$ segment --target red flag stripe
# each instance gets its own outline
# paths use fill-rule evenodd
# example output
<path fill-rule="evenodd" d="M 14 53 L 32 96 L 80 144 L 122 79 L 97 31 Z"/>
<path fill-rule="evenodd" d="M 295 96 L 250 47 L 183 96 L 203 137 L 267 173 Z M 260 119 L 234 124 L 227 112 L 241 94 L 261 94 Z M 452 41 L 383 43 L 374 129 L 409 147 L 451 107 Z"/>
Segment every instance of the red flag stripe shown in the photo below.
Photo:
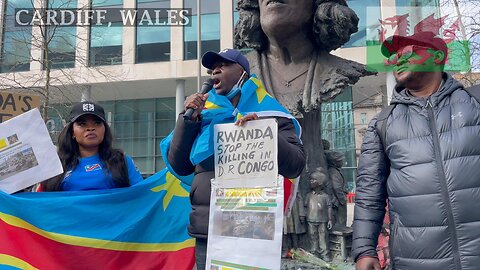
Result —
<path fill-rule="evenodd" d="M 37 268 L 53 270 L 60 269 L 82 270 L 95 269 L 146 269 L 163 269 L 167 270 L 172 269 L 182 269 L 191 270 L 194 265 L 194 247 L 191 247 L 172 252 L 147 252 L 125 251 L 107 250 L 103 249 L 77 246 L 60 243 L 44 237 L 25 229 L 9 225 L 0 219 L 0 243 L 10 243 L 7 245 L 0 245 L 0 254 L 4 254 L 12 256 L 28 263 Z"/>

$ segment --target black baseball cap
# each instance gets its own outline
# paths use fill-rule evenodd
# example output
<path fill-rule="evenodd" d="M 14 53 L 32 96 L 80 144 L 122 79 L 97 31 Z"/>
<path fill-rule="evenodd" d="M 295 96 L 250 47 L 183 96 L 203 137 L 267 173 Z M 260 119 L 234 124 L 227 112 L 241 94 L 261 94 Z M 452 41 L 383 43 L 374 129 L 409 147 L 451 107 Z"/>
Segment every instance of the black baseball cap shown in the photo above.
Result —
<path fill-rule="evenodd" d="M 75 122 L 78 118 L 84 115 L 91 114 L 96 116 L 102 120 L 104 122 L 106 122 L 105 117 L 105 113 L 103 107 L 93 102 L 87 101 L 86 101 L 74 104 L 71 110 L 69 118 L 69 122 L 71 123 Z"/>
<path fill-rule="evenodd" d="M 249 63 L 247 59 L 240 51 L 233 49 L 225 49 L 217 53 L 212 51 L 206 52 L 202 57 L 202 64 L 205 68 L 209 69 L 213 69 L 213 65 L 218 61 L 225 61 L 234 63 L 238 63 L 244 69 L 249 76 L 250 74 L 250 70 Z"/>

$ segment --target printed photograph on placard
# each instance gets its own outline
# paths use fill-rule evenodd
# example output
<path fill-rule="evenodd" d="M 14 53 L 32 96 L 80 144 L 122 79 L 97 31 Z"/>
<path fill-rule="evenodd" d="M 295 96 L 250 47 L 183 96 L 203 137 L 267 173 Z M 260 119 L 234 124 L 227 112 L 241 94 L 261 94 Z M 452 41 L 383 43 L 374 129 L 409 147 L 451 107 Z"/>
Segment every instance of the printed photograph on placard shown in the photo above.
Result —
<path fill-rule="evenodd" d="M 37 159 L 31 146 L 27 144 L 20 145 L 0 152 L 0 181 L 16 174 L 34 167 L 38 165 Z"/>
<path fill-rule="evenodd" d="M 18 138 L 17 134 L 14 134 L 8 137 L 7 138 L 9 145 L 11 145 L 18 142 Z"/>
<path fill-rule="evenodd" d="M 234 211 L 222 211 L 216 213 L 214 219 L 218 221 L 221 226 L 217 226 L 219 230 L 214 232 L 214 234 L 222 236 L 244 238 L 270 240 L 274 240 L 275 224 L 275 214 L 267 212 L 256 212 Z"/>

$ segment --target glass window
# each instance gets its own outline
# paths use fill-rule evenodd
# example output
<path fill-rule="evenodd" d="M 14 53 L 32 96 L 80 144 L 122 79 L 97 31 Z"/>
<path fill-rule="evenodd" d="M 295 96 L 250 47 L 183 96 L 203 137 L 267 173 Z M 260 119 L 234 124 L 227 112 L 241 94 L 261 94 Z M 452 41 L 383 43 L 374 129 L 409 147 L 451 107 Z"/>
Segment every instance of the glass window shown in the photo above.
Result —
<path fill-rule="evenodd" d="M 208 51 L 220 51 L 220 20 L 219 7 L 220 5 L 219 0 L 202 0 L 201 5 L 201 43 L 202 55 Z M 186 60 L 197 59 L 197 11 L 196 0 L 184 0 L 184 7 L 192 9 L 191 25 L 184 28 L 184 59 Z"/>
<path fill-rule="evenodd" d="M 396 0 L 396 2 L 395 2 L 397 7 L 420 7 L 433 6 L 437 6 L 439 5 L 438 0 Z"/>
<path fill-rule="evenodd" d="M 3 35 L 3 44 L 0 59 L 0 72 L 28 71 L 30 68 L 30 55 L 32 35 L 32 26 L 15 26 L 15 8 L 33 8 L 33 2 L 29 0 L 7 0 L 5 4 L 4 30 Z"/>
<path fill-rule="evenodd" d="M 377 30 L 378 26 L 378 23 L 381 18 L 380 5 L 380 0 L 347 0 L 347 3 L 350 8 L 355 11 L 359 19 L 358 28 L 358 32 L 351 35 L 350 40 L 342 47 L 359 47 L 366 46 L 366 40 L 378 40 L 378 34 Z"/>
<path fill-rule="evenodd" d="M 113 21 L 110 26 L 108 24 L 100 25 L 91 25 L 90 30 L 90 39 L 89 62 L 89 66 L 114 65 L 122 64 L 122 44 L 123 32 L 122 21 Z M 92 0 L 92 8 L 117 8 L 119 9 L 123 7 L 123 0 Z"/>
<path fill-rule="evenodd" d="M 154 26 L 150 26 L 145 22 L 138 22 L 136 29 L 136 62 L 139 63 L 153 62 L 166 61 L 170 61 L 170 56 L 171 52 L 170 48 L 171 34 L 170 26 L 164 25 Z M 141 0 L 137 1 L 139 10 L 150 8 L 159 9 L 170 8 L 170 0 L 153 1 Z M 166 13 L 164 17 L 160 19 L 160 23 L 167 20 Z M 143 12 L 139 13 L 143 15 Z"/>
<path fill-rule="evenodd" d="M 123 5 L 123 0 L 92 0 L 91 4 L 93 8 L 94 7 L 102 7 L 117 8 L 121 8 Z"/>
<path fill-rule="evenodd" d="M 77 0 L 49 0 L 47 5 L 49 9 L 76 9 L 77 7 Z"/>
<path fill-rule="evenodd" d="M 328 140 L 331 146 L 331 150 L 337 151 L 344 154 L 344 165 L 341 169 L 343 175 L 344 175 L 348 190 L 353 192 L 356 173 L 356 169 L 357 165 L 356 160 L 355 137 L 353 115 L 352 88 L 349 85 L 344 91 L 332 100 L 327 102 L 322 103 L 322 138 Z"/>
<path fill-rule="evenodd" d="M 58 140 L 58 136 L 59 134 L 67 123 L 70 110 L 72 104 L 49 104 L 47 111 L 47 115 L 46 125 L 51 137 L 54 144 L 57 144 Z"/>
<path fill-rule="evenodd" d="M 361 113 L 361 124 L 367 124 L 367 117 L 366 113 Z"/>
<path fill-rule="evenodd" d="M 3 73 L 7 72 L 22 71 L 28 71 L 30 67 L 30 57 L 31 41 L 32 37 L 31 32 L 31 27 L 25 27 L 18 31 L 5 31 L 3 37 L 2 55 L 1 60 L 0 71 Z"/>
<path fill-rule="evenodd" d="M 162 158 L 159 146 L 160 141 L 172 131 L 175 124 L 175 98 L 162 98 L 158 99 L 130 100 L 119 101 L 115 101 L 112 125 L 114 128 L 114 135 L 117 146 L 121 148 L 134 159 L 135 163 L 143 175 L 151 175 L 165 167 Z"/>
<path fill-rule="evenodd" d="M 45 42 L 47 50 L 44 51 L 44 68 L 48 65 L 51 69 L 66 68 L 70 68 L 75 66 L 76 40 L 76 26 L 55 26 L 53 25 L 46 28 Z M 47 5 L 49 9 L 77 9 L 77 0 L 49 0 Z"/>
<path fill-rule="evenodd" d="M 115 23 L 109 27 L 106 25 L 92 25 L 90 32 L 90 41 L 89 62 L 91 66 L 110 65 L 116 65 L 122 63 L 122 46 L 123 28 L 121 23 Z"/>
<path fill-rule="evenodd" d="M 233 0 L 233 24 L 234 28 L 239 19 L 239 11 L 237 9 L 238 4 L 238 0 Z"/>
<path fill-rule="evenodd" d="M 416 25 L 422 20 L 426 18 L 432 14 L 436 14 L 435 18 L 440 18 L 440 12 L 438 0 L 396 0 L 396 14 L 400 15 L 409 14 L 408 20 L 410 27 L 409 26 L 410 31 L 409 34 L 413 34 L 413 31 Z"/>
<path fill-rule="evenodd" d="M 45 67 L 48 63 L 52 69 L 70 68 L 74 67 L 75 63 L 76 34 L 76 27 L 62 27 L 48 26 L 46 34 L 46 42 L 48 50 L 45 52 L 44 65 Z"/>

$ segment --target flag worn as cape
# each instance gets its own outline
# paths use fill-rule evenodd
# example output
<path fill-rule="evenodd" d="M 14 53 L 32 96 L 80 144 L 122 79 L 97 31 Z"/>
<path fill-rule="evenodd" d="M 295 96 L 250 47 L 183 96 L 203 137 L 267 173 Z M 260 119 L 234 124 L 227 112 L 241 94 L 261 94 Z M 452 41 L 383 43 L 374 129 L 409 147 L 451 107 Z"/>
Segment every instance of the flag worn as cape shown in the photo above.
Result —
<path fill-rule="evenodd" d="M 194 265 L 194 240 L 188 236 L 187 230 L 190 208 L 189 197 L 189 187 L 182 183 L 166 169 L 131 187 L 106 190 L 61 192 L 22 193 L 13 195 L 0 192 L 0 269 L 46 269 L 50 270 L 61 269 L 79 269 L 83 270 L 94 269 L 192 269 Z"/>
<path fill-rule="evenodd" d="M 198 164 L 209 157 L 214 154 L 214 141 L 213 139 L 214 133 L 213 129 L 215 124 L 232 123 L 244 116 L 251 113 L 255 113 L 260 117 L 283 117 L 291 119 L 294 124 L 298 138 L 301 138 L 301 128 L 297 120 L 276 100 L 266 91 L 263 85 L 254 73 L 243 85 L 241 89 L 241 97 L 236 109 L 224 95 L 217 95 L 215 89 L 209 90 L 209 96 L 202 111 L 202 125 L 201 130 L 194 143 L 191 151 L 190 160 L 194 165 Z M 285 192 L 285 209 L 289 209 L 293 202 L 291 194 L 297 189 L 298 181 L 285 178 L 284 184 Z M 164 161 L 169 169 L 173 174 L 174 171 L 167 159 L 168 148 L 173 135 L 173 130 L 161 143 L 161 150 Z"/>

